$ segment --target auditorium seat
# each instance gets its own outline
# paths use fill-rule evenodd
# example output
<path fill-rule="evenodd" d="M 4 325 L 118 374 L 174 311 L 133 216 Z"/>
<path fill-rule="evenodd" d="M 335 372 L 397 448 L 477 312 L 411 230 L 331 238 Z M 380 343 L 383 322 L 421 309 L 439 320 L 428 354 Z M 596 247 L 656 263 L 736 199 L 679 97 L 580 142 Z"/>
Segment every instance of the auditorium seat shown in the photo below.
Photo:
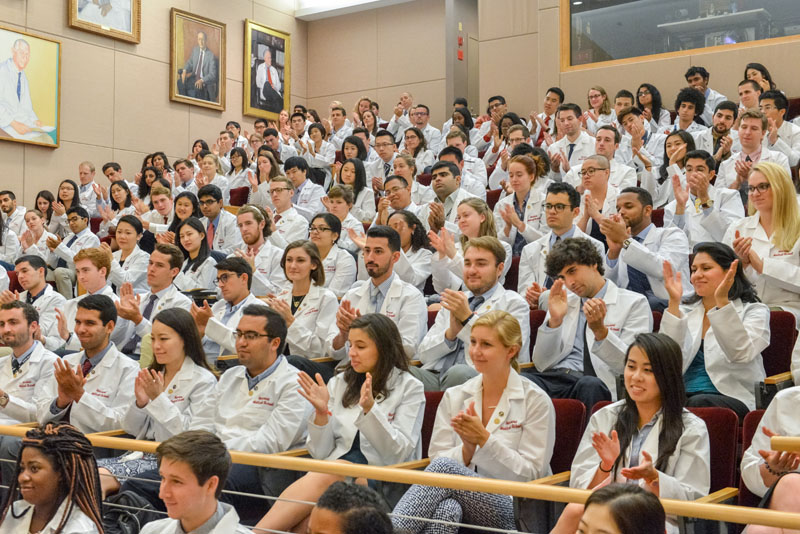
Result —
<path fill-rule="evenodd" d="M 102 222 L 102 218 L 100 217 L 91 217 L 90 220 L 90 228 L 92 233 L 96 234 L 99 232 L 100 226 Z"/>
<path fill-rule="evenodd" d="M 434 425 L 436 413 L 440 402 L 443 396 L 444 392 L 438 391 L 436 392 L 425 392 L 425 397 L 426 401 L 422 426 L 421 430 L 422 450 L 422 458 L 428 457 L 428 450 Z"/>
<path fill-rule="evenodd" d="M 337 150 L 335 154 L 335 162 L 342 163 L 345 161 L 342 150 Z"/>
<path fill-rule="evenodd" d="M 503 285 L 506 290 L 517 291 L 519 271 L 519 267 L 520 257 L 518 256 L 511 259 L 511 264 L 507 273 L 506 272 L 505 280 Z M 508 261 L 508 258 L 505 260 Z"/>
<path fill-rule="evenodd" d="M 750 412 L 745 416 L 742 429 L 742 453 L 750 447 L 753 437 L 759 431 L 760 422 L 764 414 L 765 410 L 755 410 Z M 757 506 L 761 499 L 750 491 L 746 486 L 740 476 L 738 487 L 739 489 L 738 502 L 739 506 Z"/>
<path fill-rule="evenodd" d="M 502 193 L 502 189 L 496 189 L 492 190 L 487 190 L 486 201 L 490 209 L 494 210 L 494 207 L 499 200 Z"/>
<path fill-rule="evenodd" d="M 427 315 L 427 321 L 428 329 L 431 329 L 435 322 L 436 317 L 438 312 L 436 311 L 428 310 Z"/>
<path fill-rule="evenodd" d="M 797 335 L 795 324 L 795 318 L 792 313 L 784 311 L 770 311 L 770 342 L 767 348 L 762 351 L 762 359 L 767 379 L 756 386 L 756 408 L 765 409 L 778 390 L 793 386 L 790 372 L 791 368 L 792 353 Z"/>
<path fill-rule="evenodd" d="M 433 176 L 429 173 L 422 173 L 417 175 L 416 179 L 418 183 L 422 185 L 429 186 L 431 182 Z"/>
<path fill-rule="evenodd" d="M 662 313 L 658 311 L 652 311 L 653 323 L 653 332 L 659 332 L 662 318 Z"/>
<path fill-rule="evenodd" d="M 704 421 L 708 430 L 710 447 L 710 463 L 711 467 L 710 494 L 723 488 L 736 486 L 736 458 L 739 423 L 737 414 L 728 408 L 714 407 L 690 407 L 689 410 Z"/>
<path fill-rule="evenodd" d="M 229 190 L 230 198 L 230 206 L 241 206 L 247 203 L 248 198 L 250 189 L 249 187 L 240 187 L 234 188 Z"/>
<path fill-rule="evenodd" d="M 6 271 L 9 279 L 9 285 L 8 289 L 12 292 L 17 291 L 21 292 L 25 290 L 23 288 L 20 284 L 18 280 L 17 273 L 14 271 Z"/>
<path fill-rule="evenodd" d="M 555 444 L 550 463 L 552 473 L 559 473 L 570 470 L 573 459 L 576 453 L 583 434 L 586 409 L 582 402 L 575 399 L 553 399 L 556 419 L 556 429 Z"/>
<path fill-rule="evenodd" d="M 658 209 L 653 209 L 651 215 L 651 222 L 657 227 L 663 227 L 664 221 L 664 211 L 663 207 Z"/>
<path fill-rule="evenodd" d="M 543 324 L 546 316 L 546 310 L 531 310 L 529 314 L 530 338 L 530 346 L 531 356 L 535 345 L 539 327 Z"/>

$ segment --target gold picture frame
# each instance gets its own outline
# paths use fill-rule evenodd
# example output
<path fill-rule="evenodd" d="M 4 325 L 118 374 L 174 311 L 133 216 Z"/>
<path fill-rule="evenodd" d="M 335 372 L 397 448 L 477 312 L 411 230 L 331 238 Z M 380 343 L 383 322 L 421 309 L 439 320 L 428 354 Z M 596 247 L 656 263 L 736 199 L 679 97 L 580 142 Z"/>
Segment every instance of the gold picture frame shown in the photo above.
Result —
<path fill-rule="evenodd" d="M 3 123 L 8 119 L 9 123 L 0 125 L 0 140 L 56 148 L 60 146 L 61 41 L 41 36 L 0 25 L 0 106 L 7 110 Z"/>
<path fill-rule="evenodd" d="M 68 0 L 68 23 L 70 27 L 89 32 L 136 44 L 140 43 L 141 37 L 141 0 L 128 0 L 130 5 L 129 10 L 119 6 L 117 2 L 109 0 L 101 0 L 97 3 L 90 0 Z"/>
<path fill-rule="evenodd" d="M 170 62 L 170 81 L 169 98 L 173 101 L 224 111 L 226 90 L 226 24 L 174 8 L 171 11 Z"/>
<path fill-rule="evenodd" d="M 245 22 L 243 104 L 243 114 L 277 121 L 281 110 L 289 110 L 291 93 L 291 35 L 274 29 L 248 19 Z M 267 56 L 272 65 L 266 66 Z"/>

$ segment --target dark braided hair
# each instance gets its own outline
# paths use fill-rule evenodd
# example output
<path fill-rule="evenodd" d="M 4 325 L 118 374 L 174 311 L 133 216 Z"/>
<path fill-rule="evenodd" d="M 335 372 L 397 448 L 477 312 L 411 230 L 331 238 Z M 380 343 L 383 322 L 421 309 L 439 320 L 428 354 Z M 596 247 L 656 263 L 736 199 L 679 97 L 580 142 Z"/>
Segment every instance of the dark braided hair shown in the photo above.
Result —
<path fill-rule="evenodd" d="M 59 488 L 61 494 L 69 503 L 54 534 L 61 533 L 69 518 L 75 505 L 94 522 L 100 534 L 104 532 L 102 524 L 100 484 L 98 470 L 91 443 L 81 432 L 69 424 L 49 424 L 28 430 L 23 440 L 13 479 L 9 483 L 9 496 L 0 517 L 0 524 L 4 520 L 18 492 L 18 480 L 22 450 L 26 447 L 35 447 L 51 460 L 55 469 L 60 473 Z"/>

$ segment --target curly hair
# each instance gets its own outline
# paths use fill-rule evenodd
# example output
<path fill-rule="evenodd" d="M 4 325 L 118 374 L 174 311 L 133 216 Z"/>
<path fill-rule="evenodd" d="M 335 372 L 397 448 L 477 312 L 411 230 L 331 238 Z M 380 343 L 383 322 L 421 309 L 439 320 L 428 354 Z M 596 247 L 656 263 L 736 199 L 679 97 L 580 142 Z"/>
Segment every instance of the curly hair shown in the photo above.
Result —
<path fill-rule="evenodd" d="M 600 274 L 604 275 L 604 264 L 603 259 L 597 250 L 587 238 L 568 238 L 558 242 L 554 245 L 546 259 L 546 274 L 554 279 L 558 277 L 564 268 L 570 265 L 576 264 L 596 267 Z"/>

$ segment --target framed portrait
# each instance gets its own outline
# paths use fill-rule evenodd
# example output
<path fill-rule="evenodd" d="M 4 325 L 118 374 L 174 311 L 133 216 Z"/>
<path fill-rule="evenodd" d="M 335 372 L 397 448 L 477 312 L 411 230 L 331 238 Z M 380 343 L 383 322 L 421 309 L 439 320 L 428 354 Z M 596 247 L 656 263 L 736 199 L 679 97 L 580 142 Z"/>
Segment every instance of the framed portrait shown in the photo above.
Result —
<path fill-rule="evenodd" d="M 78 29 L 133 43 L 140 43 L 141 13 L 141 0 L 68 0 L 68 12 L 69 26 Z"/>
<path fill-rule="evenodd" d="M 225 110 L 226 63 L 225 56 L 226 24 L 173 8 L 171 13 L 170 100 L 220 110 Z"/>
<path fill-rule="evenodd" d="M 250 20 L 245 20 L 245 40 L 244 59 L 243 114 L 269 119 L 278 120 L 278 115 L 282 109 L 289 110 L 290 100 L 290 35 L 267 27 Z"/>
<path fill-rule="evenodd" d="M 25 143 L 55 148 L 59 147 L 60 117 L 60 66 L 61 42 L 55 40 L 0 26 L 0 140 Z"/>

